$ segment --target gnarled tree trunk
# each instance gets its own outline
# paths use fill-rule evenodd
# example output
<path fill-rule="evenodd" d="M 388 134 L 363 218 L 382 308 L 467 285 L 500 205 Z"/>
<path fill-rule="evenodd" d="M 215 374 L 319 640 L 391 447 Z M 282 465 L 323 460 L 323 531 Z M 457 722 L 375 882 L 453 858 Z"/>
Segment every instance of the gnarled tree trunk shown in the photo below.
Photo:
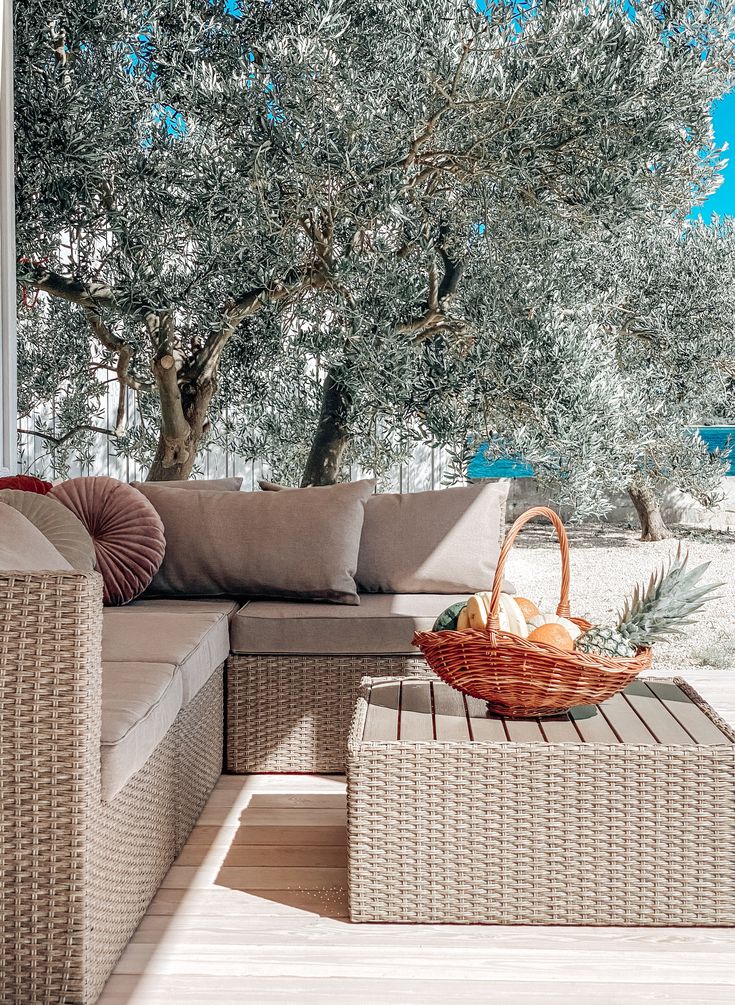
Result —
<path fill-rule="evenodd" d="M 348 425 L 348 416 L 351 403 L 349 393 L 331 369 L 327 374 L 324 383 L 319 422 L 313 439 L 301 482 L 302 487 L 335 484 L 341 471 L 342 459 L 351 435 Z"/>
<path fill-rule="evenodd" d="M 644 483 L 637 483 L 628 487 L 628 492 L 635 508 L 641 524 L 641 541 L 658 541 L 667 539 L 672 535 L 663 519 L 658 502 L 650 486 Z"/>
<path fill-rule="evenodd" d="M 213 379 L 185 379 L 178 373 L 174 359 L 170 355 L 154 361 L 153 368 L 159 393 L 161 412 L 161 422 L 157 450 L 147 477 L 147 481 L 162 481 L 185 480 L 190 476 L 202 441 L 208 429 L 207 412 L 216 387 Z"/>

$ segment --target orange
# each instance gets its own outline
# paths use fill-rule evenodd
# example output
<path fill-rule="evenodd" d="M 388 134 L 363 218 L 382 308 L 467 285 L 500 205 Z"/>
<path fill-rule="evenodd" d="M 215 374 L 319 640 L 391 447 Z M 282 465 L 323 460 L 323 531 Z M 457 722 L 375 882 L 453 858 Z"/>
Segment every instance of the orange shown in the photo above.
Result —
<path fill-rule="evenodd" d="M 534 602 L 524 597 L 516 596 L 514 598 L 527 622 L 541 613 L 539 609 Z"/>
<path fill-rule="evenodd" d="M 568 632 L 563 626 L 556 623 L 547 623 L 536 628 L 529 633 L 528 640 L 532 642 L 553 646 L 564 651 L 572 652 L 574 648 L 574 644 L 573 640 Z"/>

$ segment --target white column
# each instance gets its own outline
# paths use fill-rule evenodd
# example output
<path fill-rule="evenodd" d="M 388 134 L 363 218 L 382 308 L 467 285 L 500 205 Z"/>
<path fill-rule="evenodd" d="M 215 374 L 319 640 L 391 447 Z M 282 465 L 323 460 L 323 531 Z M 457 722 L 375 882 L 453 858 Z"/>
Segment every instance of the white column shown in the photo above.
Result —
<path fill-rule="evenodd" d="M 16 428 L 17 424 L 16 371 L 16 338 L 15 315 L 16 300 L 14 172 L 13 153 L 13 51 L 12 0 L 0 0 L 0 466 L 15 472 L 17 461 Z"/>

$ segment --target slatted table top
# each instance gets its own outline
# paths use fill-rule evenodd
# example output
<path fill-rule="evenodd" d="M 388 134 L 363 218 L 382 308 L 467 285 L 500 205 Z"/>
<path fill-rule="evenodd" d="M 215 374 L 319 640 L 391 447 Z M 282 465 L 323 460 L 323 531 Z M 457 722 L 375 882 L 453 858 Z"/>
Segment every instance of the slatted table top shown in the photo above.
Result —
<path fill-rule="evenodd" d="M 711 708 L 695 700 L 682 686 L 686 683 L 679 679 L 638 679 L 617 695 L 598 706 L 583 706 L 553 717 L 522 719 L 510 719 L 488 713 L 485 701 L 461 694 L 443 682 L 417 678 L 377 680 L 370 686 L 362 742 L 428 741 L 546 743 L 666 744 L 690 746 L 733 745 L 733 733 L 713 720 Z"/>

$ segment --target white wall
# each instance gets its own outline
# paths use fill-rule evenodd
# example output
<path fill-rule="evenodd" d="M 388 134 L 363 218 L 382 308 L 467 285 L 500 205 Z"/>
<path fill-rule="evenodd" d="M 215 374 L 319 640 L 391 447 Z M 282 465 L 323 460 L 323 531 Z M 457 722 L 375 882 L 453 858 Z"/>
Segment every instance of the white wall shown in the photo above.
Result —
<path fill-rule="evenodd" d="M 13 117 L 12 0 L 0 0 L 0 465 L 14 472 L 16 464 L 16 382 L 15 315 L 16 293 L 15 268 L 13 157 Z"/>

